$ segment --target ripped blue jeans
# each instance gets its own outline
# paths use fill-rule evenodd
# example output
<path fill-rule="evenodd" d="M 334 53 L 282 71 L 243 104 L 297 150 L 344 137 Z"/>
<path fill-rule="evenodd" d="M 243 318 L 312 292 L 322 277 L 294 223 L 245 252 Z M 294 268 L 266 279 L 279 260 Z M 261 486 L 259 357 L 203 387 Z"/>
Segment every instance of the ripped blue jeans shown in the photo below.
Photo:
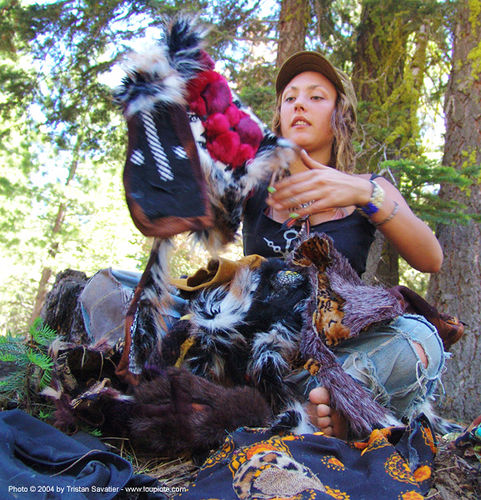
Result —
<path fill-rule="evenodd" d="M 396 318 L 390 322 L 374 326 L 357 336 L 342 342 L 331 349 L 346 372 L 369 391 L 378 403 L 390 409 L 397 418 L 409 420 L 419 412 L 421 405 L 433 395 L 443 369 L 446 357 L 441 340 L 434 326 L 421 316 L 410 314 L 406 314 Z M 312 376 L 309 381 L 304 379 L 304 391 L 306 396 L 317 384 Z M 414 347 L 416 343 L 423 350 L 427 361 L 427 367 Z"/>

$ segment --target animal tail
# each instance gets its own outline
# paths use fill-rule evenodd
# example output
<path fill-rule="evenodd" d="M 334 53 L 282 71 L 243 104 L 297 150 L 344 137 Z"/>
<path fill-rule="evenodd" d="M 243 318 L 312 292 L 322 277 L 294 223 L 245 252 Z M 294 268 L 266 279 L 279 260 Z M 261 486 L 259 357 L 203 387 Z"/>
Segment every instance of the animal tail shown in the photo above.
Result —
<path fill-rule="evenodd" d="M 148 263 L 135 290 L 134 295 L 126 314 L 124 344 L 122 357 L 117 367 L 116 374 L 127 382 L 136 385 L 145 363 L 152 352 L 160 346 L 160 341 L 167 331 L 167 326 L 164 317 L 168 310 L 170 304 L 168 258 L 172 244 L 170 239 L 155 238 L 152 247 Z"/>

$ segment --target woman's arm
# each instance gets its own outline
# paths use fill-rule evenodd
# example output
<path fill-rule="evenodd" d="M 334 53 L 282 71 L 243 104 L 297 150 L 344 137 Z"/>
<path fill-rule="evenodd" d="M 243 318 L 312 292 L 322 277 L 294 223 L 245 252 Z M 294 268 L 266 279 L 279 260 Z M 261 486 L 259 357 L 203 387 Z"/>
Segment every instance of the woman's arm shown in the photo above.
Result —
<path fill-rule="evenodd" d="M 275 190 L 266 202 L 274 208 L 280 210 L 304 203 L 313 202 L 305 208 L 297 210 L 299 216 L 311 215 L 339 207 L 365 206 L 371 197 L 372 185 L 367 175 L 353 175 L 344 173 L 316 162 L 303 151 L 301 158 L 307 169 L 282 180 L 274 185 Z M 369 218 L 375 224 L 381 224 L 378 228 L 395 247 L 403 258 L 413 267 L 422 272 L 438 272 L 441 266 L 443 257 L 440 245 L 430 228 L 412 212 L 399 191 L 384 178 L 377 178 L 376 182 L 382 187 L 385 193 L 384 200 L 378 211 Z M 397 202 L 396 214 L 388 222 L 383 223 L 393 212 Z"/>

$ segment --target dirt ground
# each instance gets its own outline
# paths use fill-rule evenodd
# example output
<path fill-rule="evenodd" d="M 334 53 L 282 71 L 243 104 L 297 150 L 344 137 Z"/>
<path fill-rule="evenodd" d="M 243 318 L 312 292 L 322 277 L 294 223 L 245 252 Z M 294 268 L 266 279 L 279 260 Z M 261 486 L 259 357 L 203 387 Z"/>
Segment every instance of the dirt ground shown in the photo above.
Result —
<path fill-rule="evenodd" d="M 454 449 L 450 449 L 451 440 L 440 436 L 438 452 L 435 459 L 434 469 L 433 486 L 426 497 L 432 500 L 477 500 L 481 499 L 481 463 L 473 448 L 469 447 L 464 450 Z"/>

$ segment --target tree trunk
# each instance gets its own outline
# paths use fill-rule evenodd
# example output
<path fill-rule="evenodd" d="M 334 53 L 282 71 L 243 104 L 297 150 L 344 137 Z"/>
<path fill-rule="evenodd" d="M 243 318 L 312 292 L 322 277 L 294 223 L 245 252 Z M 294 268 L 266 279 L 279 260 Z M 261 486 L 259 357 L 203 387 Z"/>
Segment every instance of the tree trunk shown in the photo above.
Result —
<path fill-rule="evenodd" d="M 37 293 L 35 299 L 34 304 L 31 315 L 29 320 L 28 325 L 31 326 L 36 318 L 39 317 L 47 294 L 47 287 L 50 279 L 52 275 L 52 269 L 49 267 L 44 267 L 42 270 L 41 277 L 37 289 Z"/>
<path fill-rule="evenodd" d="M 481 316 L 481 224 L 472 221 L 467 225 L 440 225 L 436 231 L 444 252 L 444 262 L 441 271 L 431 277 L 428 290 L 428 298 L 439 310 L 455 315 L 466 323 L 465 335 L 452 349 L 453 355 L 447 364 L 447 370 L 443 378 L 446 394 L 439 404 L 443 416 L 469 422 L 480 413 L 481 387 L 479 383 L 479 368 L 481 364 L 481 345 L 480 338 Z M 461 0 L 458 5 L 454 34 L 452 68 L 445 98 L 446 136 L 443 163 L 462 170 L 466 165 L 481 165 L 481 87 L 479 49 L 481 42 L 481 27 L 479 15 L 470 10 L 470 1 Z M 451 186 L 442 186 L 439 197 L 446 200 L 455 200 L 467 205 L 472 213 L 481 213 L 481 191 L 478 183 L 468 191 Z"/>
<path fill-rule="evenodd" d="M 393 51 L 392 37 L 386 37 L 387 31 L 392 26 L 388 26 L 381 32 L 375 28 L 379 25 L 379 19 L 385 14 L 382 6 L 373 6 L 371 2 L 363 2 L 361 21 L 359 27 L 357 49 L 354 64 L 353 80 L 359 99 L 365 103 L 368 109 L 378 107 L 385 101 L 402 79 L 405 56 L 405 42 L 397 45 L 399 59 L 396 65 L 388 64 L 388 60 L 392 57 Z M 391 286 L 397 285 L 399 281 L 399 275 L 398 254 L 385 238 L 380 252 L 378 247 L 373 247 L 366 271 L 366 275 L 375 275 L 374 281 Z M 391 155 L 379 154 L 383 150 L 383 146 L 378 150 L 377 157 L 373 160 L 370 154 L 366 157 L 359 159 L 358 170 L 370 170 L 373 164 L 377 165 L 381 160 L 392 159 Z M 372 126 L 376 127 L 383 125 L 380 123 L 367 123 L 366 134 L 372 134 Z M 377 260 L 373 257 L 376 251 Z"/>
<path fill-rule="evenodd" d="M 374 2 L 366 0 L 362 3 L 361 20 L 359 24 L 353 73 L 353 82 L 360 102 L 359 117 L 363 147 L 358 159 L 358 171 L 379 172 L 379 165 L 381 161 L 403 158 L 418 152 L 416 137 L 418 133 L 417 120 L 417 112 L 419 105 L 419 92 L 425 75 L 427 38 L 425 26 L 421 25 L 419 17 L 401 2 Z M 399 255 L 395 248 L 386 240 L 380 253 L 378 247 L 374 245 L 367 264 L 366 275 L 387 286 L 396 286 L 399 281 Z M 409 57 L 407 48 L 409 36 L 414 30 L 416 34 L 414 55 Z M 395 184 L 398 177 L 397 172 L 391 172 L 391 178 Z M 400 130 L 397 136 L 391 137 L 393 130 Z"/>
<path fill-rule="evenodd" d="M 362 280 L 367 284 L 373 285 L 378 284 L 378 280 L 376 276 L 377 269 L 380 261 L 385 240 L 383 235 L 379 230 L 375 234 L 375 239 L 373 243 L 370 248 L 366 264 L 366 269 L 362 276 Z"/>
<path fill-rule="evenodd" d="M 29 321 L 29 326 L 33 324 L 34 320 L 39 316 L 44 304 L 48 289 L 48 285 L 53 272 L 50 266 L 45 266 L 42 270 L 32 312 Z M 64 222 L 66 211 L 66 203 L 60 203 L 52 229 L 50 236 L 52 242 L 48 252 L 48 260 L 54 260 L 58 252 L 59 246 L 57 239 L 61 231 Z M 78 165 L 78 156 L 80 141 L 79 137 L 73 153 L 74 158 L 70 166 L 68 176 L 65 185 L 68 186 L 74 178 Z"/>
<path fill-rule="evenodd" d="M 393 287 L 399 284 L 399 254 L 389 240 L 385 239 L 381 254 L 380 260 L 379 260 L 376 272 L 376 279 L 378 283 L 389 288 Z"/>
<path fill-rule="evenodd" d="M 280 15 L 278 26 L 278 44 L 277 59 L 276 63 L 278 67 L 283 63 L 285 59 L 294 53 L 303 50 L 305 46 L 305 41 L 310 11 L 310 5 L 308 0 L 282 0 Z"/>

